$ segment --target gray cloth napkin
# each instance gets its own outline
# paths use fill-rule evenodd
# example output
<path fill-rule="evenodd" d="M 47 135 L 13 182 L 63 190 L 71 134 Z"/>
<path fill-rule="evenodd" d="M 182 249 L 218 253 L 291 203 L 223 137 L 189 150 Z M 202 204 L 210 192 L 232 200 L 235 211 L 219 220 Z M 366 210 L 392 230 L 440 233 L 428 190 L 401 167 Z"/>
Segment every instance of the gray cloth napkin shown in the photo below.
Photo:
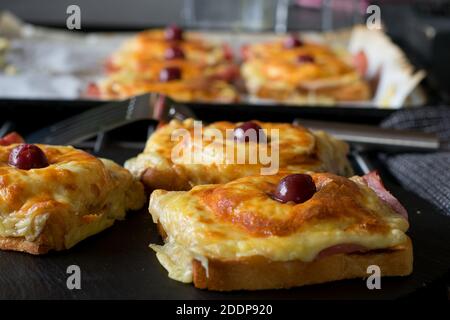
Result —
<path fill-rule="evenodd" d="M 440 107 L 426 107 L 399 111 L 393 114 L 383 121 L 381 126 L 387 128 L 406 129 L 417 130 L 437 134 L 441 140 L 442 152 L 423 154 L 415 153 L 399 154 L 392 156 L 387 156 L 383 157 L 391 173 L 399 180 L 403 187 L 415 193 L 434 204 L 443 214 L 450 216 L 450 107 L 444 106 Z"/>

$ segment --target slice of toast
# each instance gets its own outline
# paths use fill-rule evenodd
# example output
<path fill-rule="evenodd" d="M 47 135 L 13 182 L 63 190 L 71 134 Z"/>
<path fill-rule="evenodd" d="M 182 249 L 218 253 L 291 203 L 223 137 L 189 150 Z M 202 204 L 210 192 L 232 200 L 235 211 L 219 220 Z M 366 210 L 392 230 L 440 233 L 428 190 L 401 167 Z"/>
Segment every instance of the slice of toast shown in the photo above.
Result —
<path fill-rule="evenodd" d="M 346 279 L 369 277 L 373 272 L 370 266 L 379 267 L 380 276 L 405 276 L 413 271 L 413 249 L 411 239 L 405 234 L 409 226 L 406 213 L 396 199 L 387 197 L 387 192 L 380 183 L 375 185 L 373 175 L 347 178 L 325 173 L 310 173 L 317 189 L 312 198 L 302 203 L 283 203 L 271 197 L 276 186 L 286 174 L 281 173 L 276 176 L 255 176 L 243 178 L 224 184 L 197 186 L 189 191 L 170 192 L 158 189 L 152 193 L 149 205 L 151 215 L 165 241 L 164 245 L 151 245 L 161 263 L 169 273 L 169 278 L 186 283 L 192 282 L 197 288 L 220 291 L 274 289 L 322 283 Z"/>
<path fill-rule="evenodd" d="M 233 261 L 208 260 L 208 271 L 203 266 L 198 260 L 193 260 L 193 283 L 197 288 L 220 291 L 274 289 L 287 288 L 353 278 L 364 278 L 371 275 L 367 270 L 368 266 L 375 265 L 380 268 L 381 276 L 406 276 L 412 272 L 413 259 L 411 239 L 404 246 L 400 246 L 391 250 L 377 250 L 364 253 L 337 254 L 315 260 L 311 262 L 293 261 L 272 261 L 262 257 L 252 257 L 241 260 Z"/>

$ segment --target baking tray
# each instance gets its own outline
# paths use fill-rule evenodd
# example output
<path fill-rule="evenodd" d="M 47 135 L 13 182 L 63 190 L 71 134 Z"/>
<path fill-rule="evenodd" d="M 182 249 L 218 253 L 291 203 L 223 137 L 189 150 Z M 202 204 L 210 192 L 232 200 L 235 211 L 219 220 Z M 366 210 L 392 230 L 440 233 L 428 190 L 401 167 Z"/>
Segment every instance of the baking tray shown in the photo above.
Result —
<path fill-rule="evenodd" d="M 377 159 L 372 156 L 373 165 L 378 168 L 387 188 L 403 203 L 409 213 L 411 227 L 408 233 L 412 239 L 414 247 L 414 272 L 408 277 L 381 278 L 381 290 L 368 290 L 364 279 L 348 280 L 285 290 L 245 291 L 221 293 L 195 289 L 191 284 L 183 284 L 168 278 L 166 270 L 160 265 L 153 251 L 148 247 L 148 243 L 157 243 L 161 241 L 149 214 L 144 210 L 128 213 L 126 220 L 117 222 L 114 226 L 83 241 L 68 251 L 55 252 L 42 256 L 36 256 L 15 252 L 0 252 L 0 298 L 5 299 L 254 299 L 393 299 L 419 296 L 432 297 L 438 288 L 444 288 L 449 275 L 450 263 L 450 218 L 439 214 L 432 205 L 414 194 L 403 190 Z M 101 141 L 101 147 L 96 155 L 113 159 L 120 163 L 137 154 L 142 146 L 148 130 L 154 123 L 145 121 L 107 133 Z M 68 275 L 67 268 L 71 265 L 78 265 L 81 270 L 81 290 L 68 290 L 66 284 Z M 96 141 L 89 141 L 81 146 L 88 148 Z M 354 165 L 358 174 L 359 168 Z"/>
<path fill-rule="evenodd" d="M 102 30 L 83 25 L 83 32 L 75 33 L 64 32 L 65 26 L 58 26 L 52 29 L 40 26 L 26 25 L 20 21 L 16 21 L 14 26 L 5 25 L 20 34 L 26 26 L 28 34 L 27 41 L 36 41 L 42 45 L 48 43 L 52 45 L 58 44 L 61 46 L 77 44 L 86 50 L 94 50 L 93 47 L 99 47 L 110 48 L 109 53 L 113 52 L 126 37 L 125 30 L 130 30 L 130 28 L 106 27 Z M 85 61 L 83 66 L 75 65 L 65 69 L 56 63 L 56 69 L 45 75 L 49 77 L 57 76 L 72 76 L 78 81 L 82 83 L 79 91 L 84 91 L 87 84 L 98 79 L 101 75 L 106 76 L 101 69 L 101 65 L 107 57 L 103 51 L 94 55 L 95 61 Z M 272 33 L 220 32 L 214 32 L 210 30 L 205 31 L 205 38 L 209 38 L 227 43 L 232 47 L 237 55 L 242 44 L 257 42 L 273 39 L 276 34 Z M 381 109 L 381 113 L 388 112 L 380 106 L 376 107 L 365 104 L 369 102 L 354 102 L 355 106 L 351 107 L 344 104 L 340 104 L 331 106 L 320 106 L 320 104 L 314 104 L 306 107 L 318 109 L 316 113 L 321 113 L 326 109 L 337 109 L 336 113 L 340 115 L 348 113 L 352 118 L 353 114 L 373 115 L 373 109 Z M 330 33 L 305 32 L 305 37 L 311 38 L 312 41 L 323 41 L 328 42 L 333 41 L 338 48 L 350 41 L 352 31 L 362 30 L 366 31 L 366 27 L 356 26 L 352 29 L 348 29 L 336 30 Z M 404 52 L 407 57 L 403 57 L 403 48 L 398 48 L 385 33 L 383 33 L 373 39 L 381 41 L 391 50 L 386 50 L 385 57 L 390 52 L 393 56 L 391 60 L 399 59 L 399 63 L 393 64 L 396 66 L 405 64 L 409 66 L 410 52 Z M 290 112 L 292 105 L 268 101 L 248 98 L 244 92 L 241 92 L 241 107 L 247 107 L 264 108 L 267 103 L 269 108 L 275 104 L 278 109 L 286 108 L 286 112 Z M 412 99 L 404 103 L 407 105 L 423 106 L 430 98 L 427 91 L 420 84 L 420 89 L 415 90 Z M 20 62 L 34 66 L 39 64 L 39 54 L 35 57 L 32 55 L 23 61 L 16 62 L 20 67 Z M 81 53 L 76 50 L 69 55 L 72 61 L 85 60 L 81 59 L 74 59 L 74 57 L 83 57 L 86 51 L 81 50 Z M 45 67 L 47 62 L 41 62 L 43 70 L 49 72 Z M 79 96 L 74 98 L 78 102 L 83 96 L 78 92 Z M 91 32 L 94 31 L 105 31 L 108 30 L 111 32 L 107 34 L 103 32 Z M 374 41 L 362 41 L 362 43 L 374 43 Z M 379 85 L 383 88 L 383 81 L 381 80 Z M 384 68 L 389 71 L 393 66 Z M 425 78 L 421 83 L 425 83 L 428 80 Z M 305 108 L 303 105 L 295 108 Z M 13 20 L 14 16 L 8 17 Z M 391 113 L 395 108 L 389 110 Z M 140 31 L 135 29 L 131 28 L 134 31 Z M 329 114 L 327 110 L 324 114 Z M 236 87 L 240 88 L 239 83 Z M 43 83 L 47 81 L 44 78 Z M 398 88 L 398 79 L 396 85 Z M 49 54 L 44 56 L 47 58 Z M 48 45 L 45 47 L 52 47 Z"/>

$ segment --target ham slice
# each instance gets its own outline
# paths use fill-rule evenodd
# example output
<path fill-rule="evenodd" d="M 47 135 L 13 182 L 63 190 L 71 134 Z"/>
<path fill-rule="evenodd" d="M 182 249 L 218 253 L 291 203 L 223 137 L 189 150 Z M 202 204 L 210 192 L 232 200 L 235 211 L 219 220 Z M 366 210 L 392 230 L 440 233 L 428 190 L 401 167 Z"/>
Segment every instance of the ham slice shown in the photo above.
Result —
<path fill-rule="evenodd" d="M 230 65 L 217 72 L 216 74 L 211 77 L 211 79 L 218 80 L 226 81 L 227 82 L 231 82 L 237 78 L 238 78 L 239 74 L 239 68 L 235 65 L 230 64 Z"/>
<path fill-rule="evenodd" d="M 356 69 L 360 75 L 364 78 L 366 75 L 368 68 L 368 60 L 366 54 L 363 52 L 365 51 L 360 51 L 354 55 L 353 58 L 353 64 Z"/>
<path fill-rule="evenodd" d="M 336 254 L 345 254 L 357 252 L 362 252 L 367 251 L 366 247 L 355 244 L 340 244 L 338 245 L 332 246 L 321 251 L 319 253 L 316 257 L 316 259 L 324 258 L 325 257 Z"/>
<path fill-rule="evenodd" d="M 119 71 L 120 69 L 113 61 L 113 60 L 110 56 L 105 62 L 104 67 L 107 74 L 110 74 Z"/>
<path fill-rule="evenodd" d="M 223 44 L 224 56 L 224 57 L 227 61 L 232 62 L 234 57 L 233 50 L 230 45 L 226 44 Z"/>
<path fill-rule="evenodd" d="M 248 44 L 246 45 L 241 46 L 240 51 L 241 57 L 243 61 L 247 60 L 251 58 L 250 53 L 250 48 Z"/>
<path fill-rule="evenodd" d="M 16 132 L 12 132 L 1 138 L 0 139 L 0 146 L 5 146 L 17 143 L 23 143 L 25 142 L 23 138 L 17 133 Z"/>
<path fill-rule="evenodd" d="M 92 82 L 88 84 L 86 88 L 86 95 L 91 98 L 100 98 L 101 96 L 100 87 L 99 89 L 98 85 Z"/>
<path fill-rule="evenodd" d="M 372 171 L 362 177 L 367 184 L 377 195 L 380 199 L 386 203 L 396 212 L 402 216 L 406 219 L 408 219 L 408 214 L 406 210 L 394 196 L 388 191 L 387 191 L 382 182 L 380 177 L 376 171 Z M 349 244 L 341 244 L 329 247 L 319 252 L 315 259 L 323 258 L 335 254 L 346 254 L 358 252 L 365 252 L 369 250 L 363 246 L 355 244 Z"/>
<path fill-rule="evenodd" d="M 382 182 L 380 177 L 376 171 L 372 171 L 362 177 L 369 187 L 376 193 L 378 197 L 386 203 L 395 211 L 406 219 L 408 219 L 408 214 L 406 210 L 394 196 L 388 191 L 387 191 Z"/>

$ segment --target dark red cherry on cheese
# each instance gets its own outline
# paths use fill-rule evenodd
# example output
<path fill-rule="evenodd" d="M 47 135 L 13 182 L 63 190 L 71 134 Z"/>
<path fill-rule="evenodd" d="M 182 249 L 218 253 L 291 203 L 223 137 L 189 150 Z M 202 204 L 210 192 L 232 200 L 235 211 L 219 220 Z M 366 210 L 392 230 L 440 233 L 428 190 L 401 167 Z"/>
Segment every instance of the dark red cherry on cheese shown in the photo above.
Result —
<path fill-rule="evenodd" d="M 165 60 L 180 60 L 185 58 L 184 52 L 178 47 L 168 47 L 165 51 L 164 56 Z"/>
<path fill-rule="evenodd" d="M 179 41 L 183 40 L 183 30 L 179 27 L 176 25 L 171 25 L 171 26 L 166 27 L 164 37 L 165 35 L 165 40 L 172 41 Z"/>
<path fill-rule="evenodd" d="M 298 37 L 294 35 L 290 35 L 289 37 L 284 40 L 283 44 L 284 48 L 291 49 L 297 47 L 299 47 L 303 45 L 303 43 Z"/>
<path fill-rule="evenodd" d="M 249 142 L 251 139 L 253 142 L 253 136 L 256 140 L 256 142 L 259 142 L 260 136 L 263 137 L 264 133 L 261 128 L 257 123 L 252 121 L 247 121 L 249 122 L 245 122 L 239 126 L 234 129 L 234 138 L 239 141 L 244 142 Z"/>
<path fill-rule="evenodd" d="M 313 57 L 309 55 L 299 55 L 297 58 L 297 62 L 301 64 L 309 63 L 313 63 L 315 62 L 314 57 Z"/>
<path fill-rule="evenodd" d="M 21 144 L 12 149 L 10 153 L 8 163 L 12 166 L 25 170 L 47 167 L 49 165 L 48 160 L 44 152 L 40 148 L 35 145 L 31 144 Z"/>
<path fill-rule="evenodd" d="M 161 82 L 167 82 L 181 79 L 181 71 L 179 68 L 175 67 L 169 67 L 165 68 L 160 71 L 159 78 Z"/>
<path fill-rule="evenodd" d="M 273 196 L 275 200 L 285 203 L 291 201 L 295 203 L 302 203 L 308 200 L 313 196 L 316 191 L 315 183 L 314 182 L 310 175 L 304 174 L 293 174 L 285 177 L 280 181 Z"/>

